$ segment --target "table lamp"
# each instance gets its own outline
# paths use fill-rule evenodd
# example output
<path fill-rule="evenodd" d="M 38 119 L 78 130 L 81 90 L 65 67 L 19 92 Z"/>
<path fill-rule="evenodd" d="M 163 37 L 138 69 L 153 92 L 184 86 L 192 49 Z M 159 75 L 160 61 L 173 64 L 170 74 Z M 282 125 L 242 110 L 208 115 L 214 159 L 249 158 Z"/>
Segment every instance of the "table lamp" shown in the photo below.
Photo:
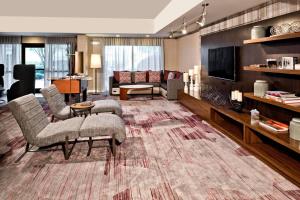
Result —
<path fill-rule="evenodd" d="M 92 54 L 91 57 L 91 64 L 90 68 L 94 69 L 95 87 L 95 93 L 93 94 L 98 94 L 97 91 L 97 69 L 101 68 L 101 58 L 100 54 Z"/>

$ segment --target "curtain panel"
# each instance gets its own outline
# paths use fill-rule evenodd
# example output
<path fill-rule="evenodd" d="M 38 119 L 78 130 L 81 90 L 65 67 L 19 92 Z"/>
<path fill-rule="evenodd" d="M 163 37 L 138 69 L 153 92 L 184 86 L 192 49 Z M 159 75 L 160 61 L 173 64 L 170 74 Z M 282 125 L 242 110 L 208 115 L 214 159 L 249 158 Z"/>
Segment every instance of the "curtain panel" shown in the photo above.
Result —
<path fill-rule="evenodd" d="M 48 37 L 46 38 L 45 47 L 45 86 L 48 86 L 50 83 L 49 79 L 55 77 L 62 77 L 69 73 L 72 73 L 72 66 L 74 66 L 75 62 L 75 56 L 76 44 L 77 42 L 76 37 Z"/>
<path fill-rule="evenodd" d="M 102 60 L 103 72 L 104 73 L 100 74 L 101 91 L 108 91 L 109 85 L 109 77 L 113 75 L 113 71 L 145 71 L 150 70 L 155 71 L 159 71 L 163 69 L 164 60 L 163 43 L 163 39 L 157 38 L 148 38 L 144 39 L 140 38 L 116 38 L 111 37 L 107 38 L 98 38 L 93 41 L 98 41 L 100 46 L 100 53 L 102 56 Z"/>
<path fill-rule="evenodd" d="M 4 70 L 4 87 L 5 89 L 9 89 L 9 88 L 14 81 L 13 76 L 13 69 L 14 65 L 22 63 L 21 62 L 21 37 L 4 36 L 0 36 L 0 63 L 4 65 L 5 69 Z"/>

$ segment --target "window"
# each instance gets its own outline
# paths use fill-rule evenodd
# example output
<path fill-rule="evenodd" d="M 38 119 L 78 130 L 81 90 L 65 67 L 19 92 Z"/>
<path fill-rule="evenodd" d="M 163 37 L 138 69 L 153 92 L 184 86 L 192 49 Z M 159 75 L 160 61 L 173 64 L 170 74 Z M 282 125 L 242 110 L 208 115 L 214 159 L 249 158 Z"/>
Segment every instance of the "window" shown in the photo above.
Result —
<path fill-rule="evenodd" d="M 161 46 L 141 46 L 113 45 L 109 45 L 104 47 L 104 79 L 102 82 L 106 91 L 108 88 L 108 82 L 109 76 L 113 75 L 113 71 L 144 71 L 149 70 L 158 71 L 163 69 L 163 52 Z"/>

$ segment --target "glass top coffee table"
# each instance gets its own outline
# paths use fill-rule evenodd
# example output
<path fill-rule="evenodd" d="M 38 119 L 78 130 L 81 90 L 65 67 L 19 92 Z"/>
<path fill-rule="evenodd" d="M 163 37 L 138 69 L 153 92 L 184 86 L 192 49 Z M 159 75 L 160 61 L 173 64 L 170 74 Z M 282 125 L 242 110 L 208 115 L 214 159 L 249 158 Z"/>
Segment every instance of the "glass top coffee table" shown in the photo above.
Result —
<path fill-rule="evenodd" d="M 119 87 L 120 89 L 120 100 L 128 100 L 128 91 L 147 90 L 146 89 L 152 90 L 151 91 L 151 95 L 153 100 L 153 90 L 154 86 L 152 85 L 123 85 Z"/>

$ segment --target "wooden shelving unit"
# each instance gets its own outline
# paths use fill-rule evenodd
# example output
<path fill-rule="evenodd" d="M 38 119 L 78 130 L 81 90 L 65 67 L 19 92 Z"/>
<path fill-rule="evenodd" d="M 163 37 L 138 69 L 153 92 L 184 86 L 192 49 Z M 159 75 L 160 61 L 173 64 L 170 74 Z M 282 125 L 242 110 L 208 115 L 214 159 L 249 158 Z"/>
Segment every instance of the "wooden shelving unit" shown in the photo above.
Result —
<path fill-rule="evenodd" d="M 254 100 L 268 104 L 282 108 L 290 110 L 295 112 L 299 112 L 300 114 L 300 107 L 298 106 L 293 106 L 279 102 L 272 100 L 268 99 L 255 96 L 254 95 L 253 93 L 244 93 L 244 97 Z"/>
<path fill-rule="evenodd" d="M 273 36 L 261 38 L 255 39 L 244 40 L 243 43 L 246 44 L 254 44 L 267 42 L 276 41 L 291 39 L 300 38 L 300 32 L 296 33 L 292 33 L 280 35 Z"/>
<path fill-rule="evenodd" d="M 210 124 L 248 150 L 271 167 L 296 184 L 296 185 L 300 186 L 300 141 L 297 141 L 290 138 L 288 134 L 275 134 L 257 125 L 251 125 L 251 120 L 249 112 L 238 113 L 227 108 L 210 105 L 209 107 L 210 111 L 205 114 L 205 118 L 209 121 Z M 194 100 L 191 103 L 191 97 L 187 94 L 182 93 L 184 92 L 179 92 L 179 102 L 189 107 L 197 107 L 205 105 L 205 108 L 208 103 L 200 99 Z M 300 108 L 297 108 L 273 101 L 257 97 L 256 97 L 251 93 L 244 94 L 249 98 L 263 102 L 295 111 L 300 113 Z M 195 111 L 192 108 L 191 111 Z"/>
<path fill-rule="evenodd" d="M 281 74 L 296 75 L 300 75 L 300 70 L 291 70 L 283 69 L 267 68 L 262 68 L 256 67 L 246 66 L 242 68 L 245 71 L 250 71 L 259 72 L 268 73 Z"/>

